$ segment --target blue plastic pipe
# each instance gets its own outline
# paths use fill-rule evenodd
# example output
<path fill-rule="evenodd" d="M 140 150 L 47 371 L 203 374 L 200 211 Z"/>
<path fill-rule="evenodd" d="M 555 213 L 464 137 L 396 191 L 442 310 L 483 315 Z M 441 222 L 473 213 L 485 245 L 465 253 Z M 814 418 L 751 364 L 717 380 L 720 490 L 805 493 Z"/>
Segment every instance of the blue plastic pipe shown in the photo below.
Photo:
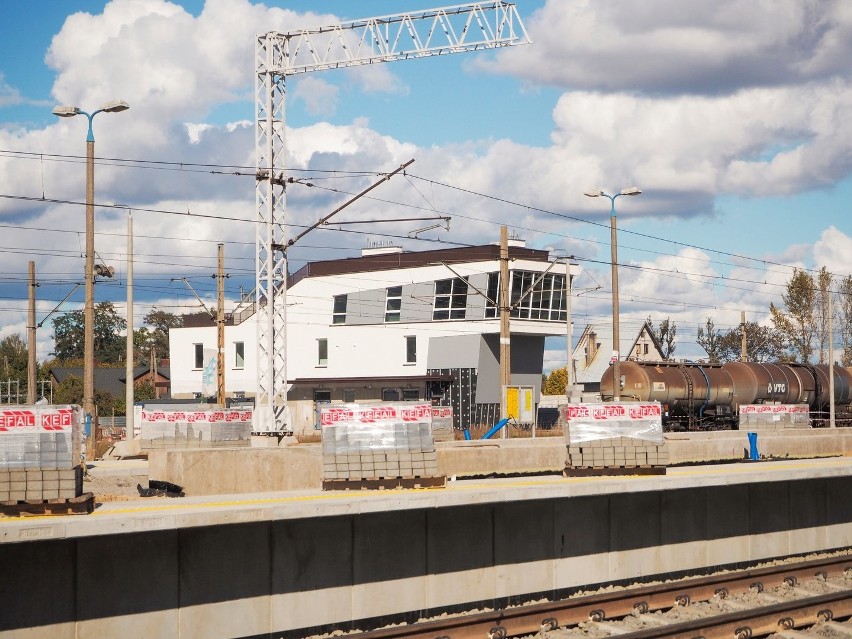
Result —
<path fill-rule="evenodd" d="M 509 418 L 504 418 L 496 424 L 487 432 L 483 435 L 481 439 L 485 440 L 490 438 L 509 422 Z"/>
<path fill-rule="evenodd" d="M 469 429 L 465 428 L 463 431 L 464 439 L 466 440 L 470 440 L 472 439 Z"/>

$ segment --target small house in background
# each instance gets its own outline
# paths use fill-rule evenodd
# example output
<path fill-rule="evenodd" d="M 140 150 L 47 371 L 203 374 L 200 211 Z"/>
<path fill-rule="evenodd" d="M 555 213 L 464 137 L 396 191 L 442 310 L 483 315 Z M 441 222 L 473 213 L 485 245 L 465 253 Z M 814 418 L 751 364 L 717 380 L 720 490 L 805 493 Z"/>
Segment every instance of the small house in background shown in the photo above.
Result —
<path fill-rule="evenodd" d="M 154 387 L 157 398 L 168 397 L 170 393 L 170 368 L 168 359 L 162 359 L 155 370 L 147 366 L 143 367 L 139 366 L 134 369 L 134 386 L 145 384 L 150 384 Z M 93 373 L 94 390 L 96 394 L 100 392 L 109 392 L 113 397 L 124 399 L 126 392 L 126 371 L 125 367 L 115 368 L 94 367 Z M 81 367 L 52 367 L 48 372 L 54 394 L 57 387 L 71 377 L 76 377 L 82 382 L 85 370 Z"/>
<path fill-rule="evenodd" d="M 610 366 L 614 351 L 611 326 L 599 327 L 587 325 L 572 351 L 572 378 L 575 384 L 581 385 L 584 394 L 600 393 L 600 381 L 606 369 Z M 619 334 L 620 346 L 618 350 L 621 360 L 644 361 L 663 361 L 662 347 L 653 334 L 649 322 L 633 322 L 621 320 Z"/>

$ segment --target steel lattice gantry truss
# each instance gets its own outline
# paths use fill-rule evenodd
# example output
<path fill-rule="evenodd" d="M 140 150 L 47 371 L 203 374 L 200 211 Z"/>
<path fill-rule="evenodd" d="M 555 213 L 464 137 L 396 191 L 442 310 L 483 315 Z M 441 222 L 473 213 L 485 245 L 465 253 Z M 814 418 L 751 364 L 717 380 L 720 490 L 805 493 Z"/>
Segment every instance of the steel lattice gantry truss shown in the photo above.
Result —
<path fill-rule="evenodd" d="M 364 19 L 331 26 L 283 33 L 271 32 L 256 37 L 256 124 L 255 128 L 257 177 L 256 196 L 257 219 L 256 248 L 256 310 L 258 314 L 258 380 L 255 427 L 259 432 L 286 432 L 291 430 L 286 405 L 286 318 L 287 266 L 285 246 L 286 183 L 285 76 L 315 71 L 525 44 L 531 42 L 513 3 L 491 1 Z"/>

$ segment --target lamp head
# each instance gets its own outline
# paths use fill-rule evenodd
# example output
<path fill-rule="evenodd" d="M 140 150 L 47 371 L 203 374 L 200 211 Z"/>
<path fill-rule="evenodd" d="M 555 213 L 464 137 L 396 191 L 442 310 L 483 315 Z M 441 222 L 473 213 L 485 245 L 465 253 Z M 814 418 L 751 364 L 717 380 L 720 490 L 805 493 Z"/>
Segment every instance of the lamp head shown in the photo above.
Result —
<path fill-rule="evenodd" d="M 621 190 L 620 194 L 622 195 L 635 196 L 640 194 L 643 192 L 639 188 L 634 186 L 635 187 L 629 187 Z"/>
<path fill-rule="evenodd" d="M 119 112 L 124 111 L 130 108 L 127 102 L 123 100 L 113 100 L 103 105 L 99 110 L 106 112 Z"/>
<path fill-rule="evenodd" d="M 80 113 L 80 109 L 75 106 L 56 106 L 52 111 L 54 115 L 61 117 L 72 117 Z"/>
<path fill-rule="evenodd" d="M 598 188 L 599 189 L 591 189 L 584 191 L 584 195 L 588 197 L 598 197 L 603 195 L 604 191 L 603 190 Z"/>

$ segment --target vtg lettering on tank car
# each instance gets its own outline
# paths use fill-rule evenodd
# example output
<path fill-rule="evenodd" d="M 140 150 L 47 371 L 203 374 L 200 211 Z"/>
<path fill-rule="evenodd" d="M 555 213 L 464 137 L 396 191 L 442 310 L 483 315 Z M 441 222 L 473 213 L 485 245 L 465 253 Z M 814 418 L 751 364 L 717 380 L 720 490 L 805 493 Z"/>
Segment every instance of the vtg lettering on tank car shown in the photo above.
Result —
<path fill-rule="evenodd" d="M 776 364 L 749 362 L 729 362 L 724 364 L 660 362 L 640 362 L 627 360 L 620 362 L 620 400 L 625 401 L 659 401 L 663 407 L 663 421 L 665 430 L 691 430 L 734 429 L 738 427 L 738 414 L 740 405 L 767 404 L 805 404 L 809 406 L 813 426 L 827 426 L 830 403 L 829 365 Z M 846 420 L 852 418 L 852 373 L 849 369 L 834 365 L 834 398 L 836 418 Z M 613 396 L 613 369 L 611 365 L 602 376 L 600 390 L 603 401 L 610 401 Z"/>

